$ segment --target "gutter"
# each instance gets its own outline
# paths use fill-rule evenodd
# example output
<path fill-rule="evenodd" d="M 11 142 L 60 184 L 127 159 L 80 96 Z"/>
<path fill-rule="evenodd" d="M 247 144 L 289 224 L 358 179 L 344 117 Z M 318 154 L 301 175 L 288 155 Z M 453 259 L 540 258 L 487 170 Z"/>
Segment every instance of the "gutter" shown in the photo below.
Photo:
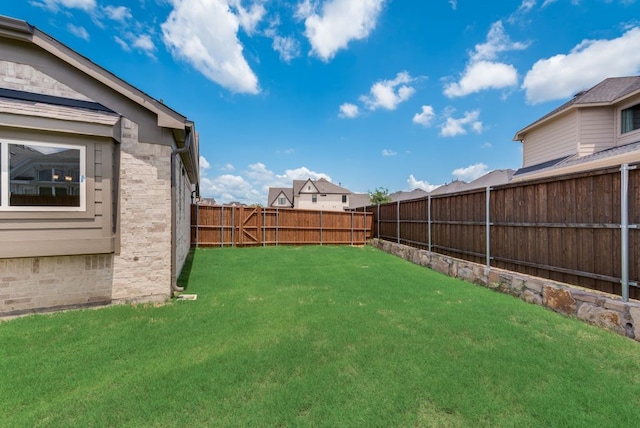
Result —
<path fill-rule="evenodd" d="M 176 216 L 177 190 L 176 192 L 177 180 L 175 168 L 177 156 L 188 151 L 190 149 L 193 138 L 193 131 L 191 126 L 187 126 L 185 129 L 185 147 L 173 149 L 170 156 L 171 160 L 170 164 L 171 170 L 171 290 L 172 294 L 176 292 L 180 292 L 184 291 L 184 288 L 177 285 L 177 226 Z"/>

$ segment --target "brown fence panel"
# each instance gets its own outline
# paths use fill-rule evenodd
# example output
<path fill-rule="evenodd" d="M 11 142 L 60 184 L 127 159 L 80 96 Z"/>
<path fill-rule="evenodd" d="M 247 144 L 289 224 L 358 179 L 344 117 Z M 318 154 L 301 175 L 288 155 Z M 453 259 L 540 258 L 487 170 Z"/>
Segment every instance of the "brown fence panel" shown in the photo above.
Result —
<path fill-rule="evenodd" d="M 621 294 L 622 257 L 621 240 L 621 174 L 619 168 L 609 168 L 570 176 L 497 186 L 489 190 L 489 227 L 487 224 L 487 189 L 386 204 L 367 208 L 374 217 L 375 237 L 426 249 L 430 246 L 432 251 L 480 263 L 486 263 L 488 245 L 491 266 L 556 280 L 616 294 Z M 640 280 L 640 169 L 632 169 L 629 173 L 628 207 L 630 228 L 629 233 L 629 278 L 633 285 Z M 628 295 L 635 299 L 640 299 L 640 288 L 631 286 Z M 487 243 L 487 226 L 490 234 Z"/>
<path fill-rule="evenodd" d="M 245 246 L 268 245 L 364 245 L 371 236 L 373 217 L 369 212 L 340 212 L 248 207 L 192 205 L 192 243 L 199 246 Z"/>

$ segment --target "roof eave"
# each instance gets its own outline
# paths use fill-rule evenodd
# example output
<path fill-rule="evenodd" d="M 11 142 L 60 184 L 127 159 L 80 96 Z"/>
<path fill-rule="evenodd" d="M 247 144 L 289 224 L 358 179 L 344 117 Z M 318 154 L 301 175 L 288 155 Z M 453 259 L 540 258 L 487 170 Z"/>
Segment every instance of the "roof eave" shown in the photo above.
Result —
<path fill-rule="evenodd" d="M 113 90 L 119 93 L 157 115 L 157 124 L 161 127 L 176 129 L 184 129 L 187 122 L 185 117 L 144 93 L 68 47 L 47 34 L 23 21 L 3 17 L 0 21 L 0 34 L 17 39 L 30 42 L 74 67 Z"/>

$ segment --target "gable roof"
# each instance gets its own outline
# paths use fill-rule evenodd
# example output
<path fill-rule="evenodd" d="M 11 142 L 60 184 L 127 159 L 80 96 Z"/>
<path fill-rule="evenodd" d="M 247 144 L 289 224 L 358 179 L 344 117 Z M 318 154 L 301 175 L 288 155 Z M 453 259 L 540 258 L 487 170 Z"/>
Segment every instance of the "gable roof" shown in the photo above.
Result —
<path fill-rule="evenodd" d="M 184 130 L 188 119 L 177 112 L 93 62 L 89 59 L 60 42 L 44 32 L 24 21 L 0 15 L 0 36 L 21 41 L 28 42 L 33 44 L 108 87 L 157 115 L 158 126 L 168 128 Z"/>
<path fill-rule="evenodd" d="M 323 178 L 318 179 L 320 180 L 313 180 L 309 179 L 305 180 L 293 180 L 293 193 L 297 195 L 301 192 L 305 184 L 309 182 L 316 187 L 317 193 L 326 194 L 351 194 L 352 192 L 347 189 L 334 184 Z"/>
<path fill-rule="evenodd" d="M 636 94 L 640 93 L 640 76 L 624 77 L 608 78 L 589 89 L 578 93 L 570 100 L 539 119 L 517 132 L 513 138 L 513 141 L 523 141 L 524 135 L 532 129 L 551 119 L 577 108 L 585 107 L 604 106 L 611 105 Z"/>
<path fill-rule="evenodd" d="M 394 202 L 401 201 L 416 199 L 428 196 L 428 192 L 422 189 L 414 189 L 410 191 L 401 191 L 395 192 L 389 195 L 390 199 Z"/>
<path fill-rule="evenodd" d="M 510 169 L 500 169 L 498 170 L 494 170 L 480 177 L 475 180 L 470 182 L 466 184 L 465 190 L 470 189 L 475 189 L 479 188 L 495 186 L 508 183 L 512 178 L 516 170 Z"/>
<path fill-rule="evenodd" d="M 293 188 L 269 188 L 268 201 L 268 206 L 273 205 L 278 197 L 282 194 L 287 198 L 289 204 L 293 205 Z"/>
<path fill-rule="evenodd" d="M 437 188 L 430 192 L 430 195 L 438 195 L 459 192 L 466 190 L 468 183 L 464 181 L 460 180 L 454 180 L 453 182 L 443 185 Z"/>
<path fill-rule="evenodd" d="M 196 184 L 199 180 L 199 137 L 195 130 L 195 124 L 184 116 L 145 93 L 44 32 L 24 21 L 0 15 L 0 39 L 7 39 L 34 46 L 43 52 L 48 54 L 67 65 L 76 72 L 87 77 L 86 81 L 91 82 L 94 87 L 106 88 L 108 92 L 116 93 L 154 115 L 157 127 L 170 129 L 175 143 L 177 152 L 181 157 L 190 180 Z M 106 112 L 114 107 L 101 100 L 67 100 L 57 97 L 49 97 L 45 95 L 45 99 L 40 99 L 39 102 L 66 107 L 90 109 Z M 11 93 L 6 90 L 3 97 L 27 97 L 23 94 Z M 84 82 L 85 78 L 81 78 L 76 82 Z"/>

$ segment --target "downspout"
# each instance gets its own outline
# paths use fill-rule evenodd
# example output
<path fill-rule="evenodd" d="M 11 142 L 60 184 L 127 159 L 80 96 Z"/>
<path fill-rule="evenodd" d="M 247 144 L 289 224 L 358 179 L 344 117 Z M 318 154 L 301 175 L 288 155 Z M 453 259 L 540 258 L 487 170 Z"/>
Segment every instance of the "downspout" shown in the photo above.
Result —
<path fill-rule="evenodd" d="M 191 127 L 185 127 L 185 147 L 173 149 L 171 153 L 171 221 L 171 293 L 184 291 L 184 288 L 177 285 L 177 225 L 176 216 L 177 190 L 176 192 L 177 180 L 175 168 L 177 156 L 188 151 L 190 148 L 193 137 Z"/>

